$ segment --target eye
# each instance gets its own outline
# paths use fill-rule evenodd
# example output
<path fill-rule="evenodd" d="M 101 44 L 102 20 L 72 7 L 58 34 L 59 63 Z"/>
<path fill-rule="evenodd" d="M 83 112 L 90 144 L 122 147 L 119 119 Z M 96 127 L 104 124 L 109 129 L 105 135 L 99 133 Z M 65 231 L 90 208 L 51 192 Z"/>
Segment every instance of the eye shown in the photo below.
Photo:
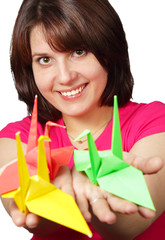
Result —
<path fill-rule="evenodd" d="M 46 65 L 52 62 L 54 60 L 52 58 L 48 57 L 43 57 L 39 59 L 39 63 L 43 65 Z"/>
<path fill-rule="evenodd" d="M 86 50 L 82 49 L 78 49 L 74 51 L 73 54 L 74 57 L 79 57 L 84 55 L 85 53 L 86 55 Z"/>

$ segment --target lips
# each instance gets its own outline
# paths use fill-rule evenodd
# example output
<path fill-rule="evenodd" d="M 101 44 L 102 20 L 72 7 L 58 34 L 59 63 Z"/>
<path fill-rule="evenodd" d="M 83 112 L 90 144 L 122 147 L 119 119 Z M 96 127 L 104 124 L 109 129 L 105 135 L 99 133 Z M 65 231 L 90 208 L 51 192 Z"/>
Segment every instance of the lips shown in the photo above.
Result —
<path fill-rule="evenodd" d="M 84 84 L 84 85 L 77 88 L 73 89 L 69 91 L 64 91 L 60 92 L 61 95 L 65 97 L 72 97 L 77 95 L 81 93 L 86 86 L 86 84 Z"/>

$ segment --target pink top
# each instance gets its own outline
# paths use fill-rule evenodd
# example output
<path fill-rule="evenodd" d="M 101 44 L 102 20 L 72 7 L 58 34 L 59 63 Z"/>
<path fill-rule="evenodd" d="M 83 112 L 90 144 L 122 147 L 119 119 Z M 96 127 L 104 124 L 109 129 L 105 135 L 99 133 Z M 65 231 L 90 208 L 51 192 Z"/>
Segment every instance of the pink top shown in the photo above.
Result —
<path fill-rule="evenodd" d="M 155 102 L 148 104 L 138 104 L 133 102 L 129 102 L 128 104 L 120 108 L 119 111 L 121 130 L 122 136 L 123 150 L 129 152 L 135 143 L 142 138 L 156 133 L 165 132 L 165 104 L 159 102 Z M 15 134 L 17 131 L 21 131 L 21 138 L 22 142 L 27 143 L 30 125 L 30 119 L 31 118 L 27 117 L 20 121 L 13 123 L 8 124 L 0 133 L 0 138 L 10 138 L 15 139 Z M 146 231 L 133 240 L 139 240 L 148 239 L 152 240 L 156 239 L 159 240 L 165 239 L 165 213 L 163 213 Z M 48 240 L 61 239 L 84 240 L 89 238 L 79 233 L 64 227 L 61 227 L 57 232 L 50 236 L 42 238 L 35 235 L 33 236 L 32 240 Z M 60 128 L 56 127 L 52 127 L 50 135 L 51 139 L 51 149 L 55 148 L 67 146 L 72 145 L 68 137 L 65 129 Z M 104 131 L 95 142 L 98 150 L 106 150 L 111 148 L 111 143 L 112 121 L 111 121 Z M 38 136 L 43 135 L 44 133 L 44 125 L 38 124 Z M 102 239 L 94 230 L 90 225 L 93 235 L 92 240 L 98 240 Z M 61 119 L 57 121 L 60 125 L 64 125 L 63 120 Z M 73 157 L 69 164 L 70 169 L 73 165 Z"/>

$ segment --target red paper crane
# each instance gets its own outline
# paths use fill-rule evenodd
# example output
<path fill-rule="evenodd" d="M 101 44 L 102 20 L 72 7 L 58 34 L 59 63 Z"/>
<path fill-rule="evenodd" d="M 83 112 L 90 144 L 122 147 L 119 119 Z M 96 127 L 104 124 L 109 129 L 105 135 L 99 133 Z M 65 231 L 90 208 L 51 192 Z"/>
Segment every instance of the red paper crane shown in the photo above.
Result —
<path fill-rule="evenodd" d="M 37 174 L 37 166 L 38 146 L 37 128 L 38 114 L 38 110 L 37 103 L 38 105 L 38 100 L 37 95 L 35 98 L 32 116 L 29 136 L 28 141 L 27 148 L 25 156 L 30 176 Z M 57 173 L 60 166 L 68 165 L 68 164 L 73 153 L 74 147 L 72 146 L 53 149 L 50 148 L 50 142 L 45 142 L 45 147 L 50 178 L 51 180 L 54 179 Z M 0 195 L 1 195 L 5 192 L 9 192 L 14 190 L 18 188 L 19 186 L 18 168 L 18 164 L 17 161 L 15 161 L 7 165 L 1 173 L 0 178 Z M 49 121 L 46 123 L 45 132 L 45 136 L 46 136 L 50 137 L 50 127 L 54 126 L 59 127 L 65 128 L 65 127 L 55 123 Z"/>

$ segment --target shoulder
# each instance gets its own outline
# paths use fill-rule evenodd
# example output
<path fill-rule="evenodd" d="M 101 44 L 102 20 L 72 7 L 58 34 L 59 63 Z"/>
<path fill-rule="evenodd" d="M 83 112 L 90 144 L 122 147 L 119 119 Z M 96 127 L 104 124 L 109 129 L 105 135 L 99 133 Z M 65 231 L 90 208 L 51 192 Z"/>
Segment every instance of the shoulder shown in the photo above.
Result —
<path fill-rule="evenodd" d="M 22 142 L 27 143 L 29 134 L 30 126 L 31 122 L 31 118 L 30 117 L 26 117 L 22 119 L 22 120 L 10 123 L 0 131 L 0 138 L 8 138 L 15 139 L 15 134 L 19 131 L 21 134 L 21 138 Z M 44 131 L 44 125 L 37 123 L 37 132 L 38 136 L 42 135 Z"/>
<path fill-rule="evenodd" d="M 156 101 L 149 103 L 138 103 L 129 101 L 131 102 L 128 103 L 124 106 L 119 109 L 121 110 L 119 110 L 122 117 L 126 114 L 130 115 L 128 116 L 137 117 L 138 119 L 139 114 L 144 114 L 144 117 L 148 115 L 152 115 L 154 112 L 157 115 L 161 114 L 165 114 L 165 104 L 161 102 L 157 101 Z"/>
<path fill-rule="evenodd" d="M 27 143 L 28 141 L 29 131 L 30 129 L 31 119 L 30 117 L 26 117 L 20 121 L 10 123 L 4 128 L 0 131 L 0 138 L 6 138 L 15 139 L 15 134 L 19 131 L 21 134 L 21 140 L 22 142 Z M 51 127 L 50 129 L 51 147 L 54 148 L 66 146 L 70 146 L 71 144 L 67 135 L 65 128 L 57 127 Z M 45 124 L 42 124 L 38 122 L 37 125 L 37 136 L 44 135 L 45 131 Z M 56 123 L 60 125 L 64 126 L 64 123 L 61 117 Z"/>
<path fill-rule="evenodd" d="M 130 149 L 134 144 L 136 142 L 142 138 L 150 135 L 162 132 L 165 132 L 165 104 L 161 102 L 156 101 L 147 104 L 143 103 L 140 103 L 130 102 L 119 110 L 120 115 L 121 127 L 123 142 L 126 151 L 129 151 Z"/>

